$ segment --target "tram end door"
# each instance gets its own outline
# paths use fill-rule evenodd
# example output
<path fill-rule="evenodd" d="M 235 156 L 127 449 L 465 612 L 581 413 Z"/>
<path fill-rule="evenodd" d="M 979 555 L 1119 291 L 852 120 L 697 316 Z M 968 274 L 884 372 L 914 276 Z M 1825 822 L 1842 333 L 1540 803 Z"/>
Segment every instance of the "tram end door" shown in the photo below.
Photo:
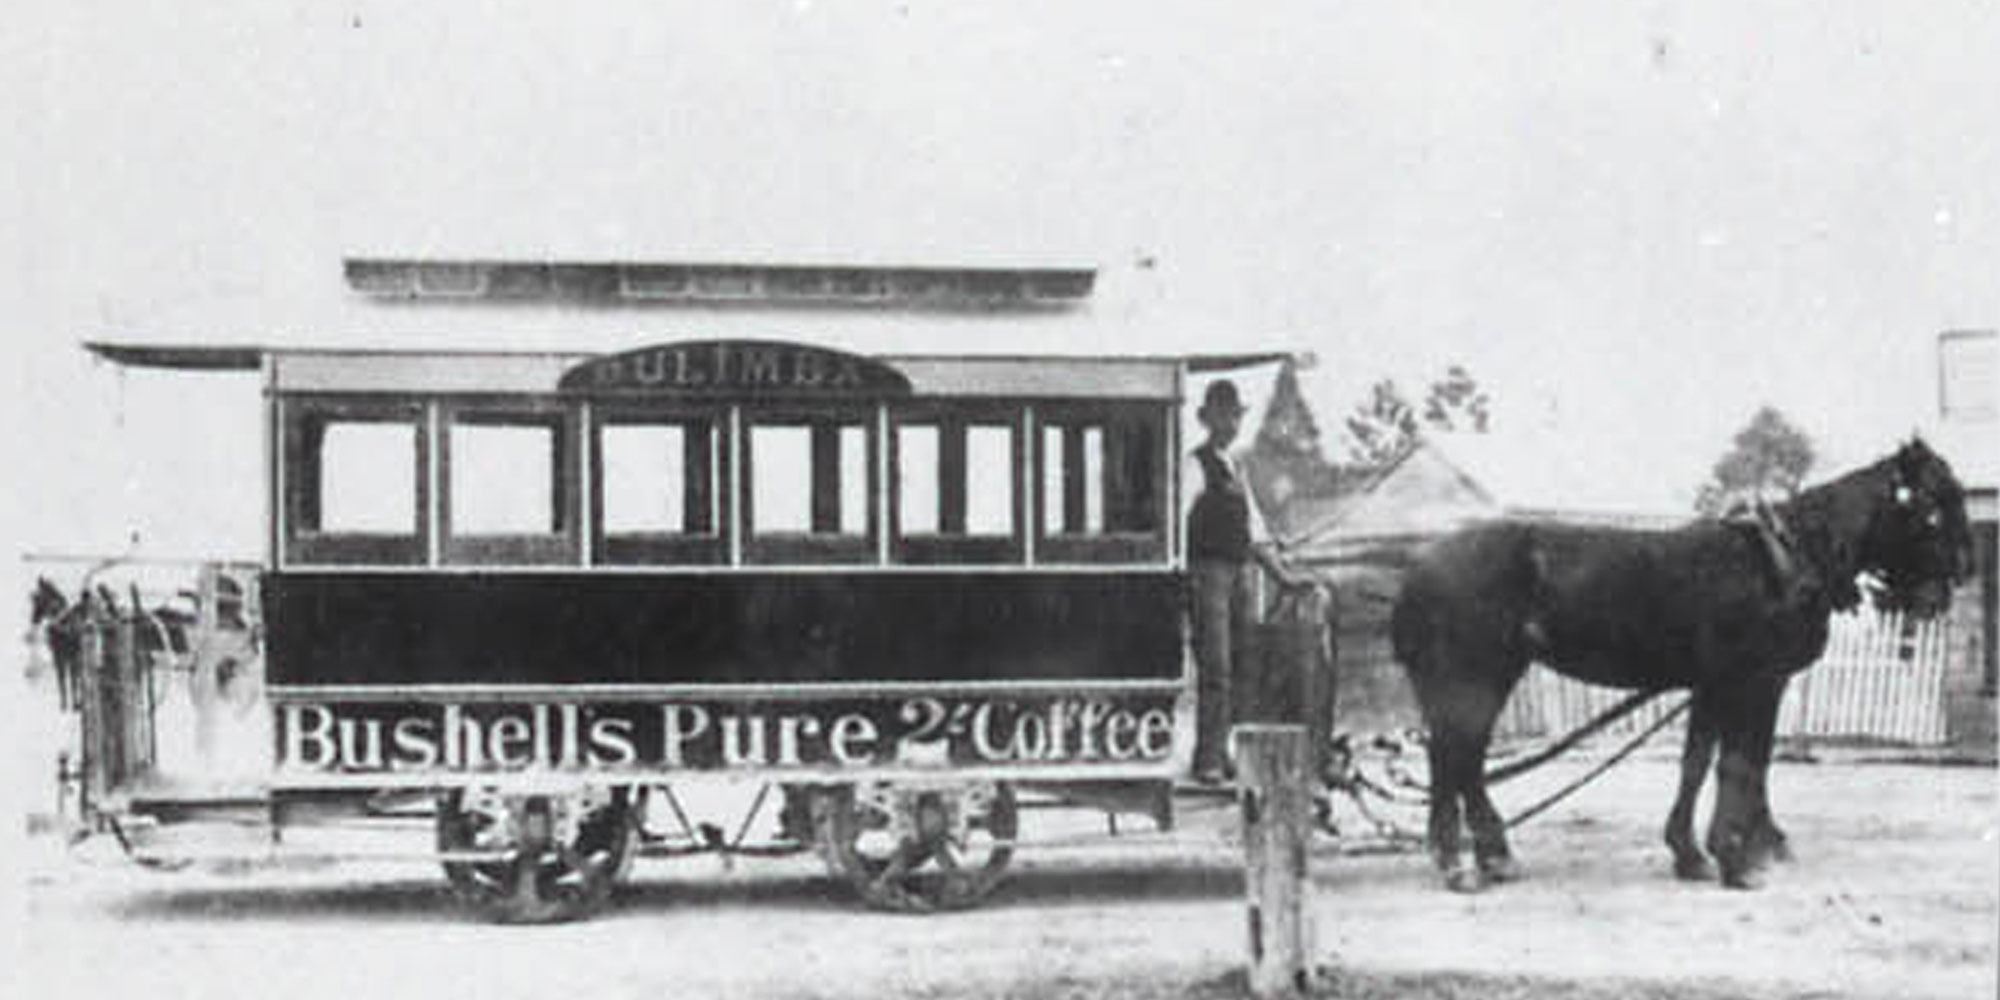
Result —
<path fill-rule="evenodd" d="M 76 732 L 58 775 L 64 806 L 86 830 L 103 828 L 102 811 L 139 793 L 197 798 L 220 793 L 222 786 L 265 778 L 271 763 L 270 718 L 265 699 L 255 574 L 233 565 L 205 562 L 188 578 L 186 571 L 148 581 L 89 582 L 82 588 L 73 676 L 65 684 L 64 709 L 74 713 Z"/>
<path fill-rule="evenodd" d="M 74 696 L 80 726 L 72 772 L 76 782 L 76 814 L 85 830 L 102 830 L 105 818 L 103 810 L 112 797 L 151 771 L 154 743 L 150 672 L 141 649 L 142 621 L 107 587 L 88 587 L 83 591 Z"/>
<path fill-rule="evenodd" d="M 265 674 L 257 574 L 240 567 L 208 562 L 200 568 L 196 586 L 196 619 L 189 634 L 187 656 L 182 672 L 187 712 L 178 722 L 189 738 L 185 760 L 161 760 L 162 769 L 188 769 L 211 780 L 262 779 L 273 768 L 271 714 L 265 692 Z"/>

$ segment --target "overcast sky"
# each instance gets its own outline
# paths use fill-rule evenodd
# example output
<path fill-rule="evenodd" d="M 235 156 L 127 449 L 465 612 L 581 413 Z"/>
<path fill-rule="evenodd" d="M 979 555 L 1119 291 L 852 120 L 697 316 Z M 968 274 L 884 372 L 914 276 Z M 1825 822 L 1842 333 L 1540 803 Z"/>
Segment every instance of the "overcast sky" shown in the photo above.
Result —
<path fill-rule="evenodd" d="M 84 361 L 82 338 L 621 348 L 637 333 L 700 334 L 702 313 L 567 316 L 533 308 L 477 317 L 361 308 L 338 282 L 348 253 L 562 259 L 1087 264 L 1101 269 L 1097 304 L 1080 315 L 1024 325 L 966 320 L 872 325 L 867 317 L 776 316 L 781 331 L 872 350 L 1220 350 L 1278 345 L 1314 349 L 1323 363 L 1307 383 L 1330 430 L 1367 380 L 1469 365 L 1497 397 L 1497 422 L 1559 437 L 1563 463 L 1630 484 L 1635 503 L 1683 507 L 1730 435 L 1760 403 L 1776 404 L 1819 441 L 1830 467 L 1865 461 L 1932 415 L 1938 331 L 2000 324 L 2000 20 L 1990 2 L 1615 3 L 1555 0 L 1466 3 L 794 3 L 465 4 L 351 3 L 61 4 L 11 17 L 4 55 L 12 123 L 4 323 L 15 352 L 13 526 L 22 546 L 105 546 L 137 526 L 155 548 L 258 550 L 254 394 L 207 379 L 119 378 Z"/>

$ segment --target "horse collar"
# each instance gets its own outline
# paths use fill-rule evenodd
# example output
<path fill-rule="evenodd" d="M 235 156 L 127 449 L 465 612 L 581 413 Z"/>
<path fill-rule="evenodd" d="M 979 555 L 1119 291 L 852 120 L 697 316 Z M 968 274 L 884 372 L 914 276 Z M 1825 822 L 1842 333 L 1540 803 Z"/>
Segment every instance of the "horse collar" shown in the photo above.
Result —
<path fill-rule="evenodd" d="M 1760 499 L 1752 508 L 1748 522 L 1755 532 L 1769 561 L 1771 573 L 1779 595 L 1787 599 L 1802 596 L 1811 590 L 1814 583 L 1810 571 L 1801 565 L 1802 557 L 1797 537 L 1778 509 Z"/>

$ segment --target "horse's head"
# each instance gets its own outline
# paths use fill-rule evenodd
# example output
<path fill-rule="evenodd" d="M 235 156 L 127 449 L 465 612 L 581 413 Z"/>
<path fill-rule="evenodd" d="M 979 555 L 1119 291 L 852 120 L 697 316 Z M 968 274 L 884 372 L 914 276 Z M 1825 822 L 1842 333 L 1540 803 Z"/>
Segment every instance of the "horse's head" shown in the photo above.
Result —
<path fill-rule="evenodd" d="M 38 625 L 58 619 L 69 609 L 70 603 L 59 588 L 45 577 L 40 577 L 37 581 L 31 600 L 31 624 Z"/>
<path fill-rule="evenodd" d="M 1877 574 L 1885 587 L 1877 602 L 1892 610 L 1905 610 L 1926 618 L 1941 613 L 1949 604 L 1953 587 L 1973 574 L 1973 547 L 1962 488 L 1947 462 L 1919 439 L 1912 440 L 1879 465 L 1872 514 L 1858 552 L 1862 569 Z"/>

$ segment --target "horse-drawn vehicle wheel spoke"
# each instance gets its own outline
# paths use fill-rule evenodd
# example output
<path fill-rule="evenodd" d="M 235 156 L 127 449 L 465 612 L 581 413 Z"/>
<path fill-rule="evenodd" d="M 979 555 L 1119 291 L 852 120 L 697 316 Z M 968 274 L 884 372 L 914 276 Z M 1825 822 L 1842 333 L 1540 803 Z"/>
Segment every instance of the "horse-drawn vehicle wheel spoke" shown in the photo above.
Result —
<path fill-rule="evenodd" d="M 558 802 L 546 796 L 514 798 L 454 791 L 440 798 L 437 819 L 439 849 L 448 855 L 443 867 L 457 897 L 485 918 L 500 923 L 545 923 L 579 919 L 603 908 L 631 843 L 627 799 L 619 791 L 607 802 L 592 801 L 585 795 Z M 560 836 L 560 825 L 550 813 L 561 808 L 581 812 L 569 837 Z M 477 853 L 499 854 L 494 860 L 449 860 L 450 856 Z M 522 832 L 532 825 L 550 827 L 539 836 L 527 836 Z"/>
<path fill-rule="evenodd" d="M 1002 786 L 988 795 L 965 794 L 963 790 L 888 789 L 860 803 L 853 788 L 827 789 L 816 813 L 821 819 L 822 846 L 833 874 L 850 882 L 869 905 L 904 912 L 923 912 L 975 905 L 997 886 L 1011 858 L 1015 819 L 1012 793 Z M 894 847 L 885 852 L 871 843 L 881 838 L 862 835 L 893 831 Z M 970 836 L 974 830 L 984 831 L 986 844 L 979 844 Z M 964 810 L 983 810 L 962 816 Z"/>

